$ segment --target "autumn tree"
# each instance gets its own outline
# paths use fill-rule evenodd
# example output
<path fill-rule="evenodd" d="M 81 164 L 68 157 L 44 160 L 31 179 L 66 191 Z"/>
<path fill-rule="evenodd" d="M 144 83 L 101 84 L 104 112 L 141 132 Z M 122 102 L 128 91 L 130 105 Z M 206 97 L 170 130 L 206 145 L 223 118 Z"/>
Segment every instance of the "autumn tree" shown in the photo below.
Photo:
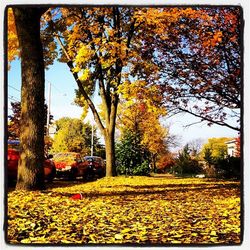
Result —
<path fill-rule="evenodd" d="M 165 24 L 166 20 L 163 24 L 167 28 L 155 32 L 151 38 L 146 41 L 141 51 L 146 54 L 150 53 L 150 45 L 154 42 L 155 48 L 153 60 L 160 68 L 160 83 L 166 102 L 166 106 L 170 114 L 176 114 L 181 112 L 185 112 L 200 118 L 200 121 L 205 121 L 209 125 L 215 124 L 233 129 L 239 131 L 241 101 L 242 81 L 242 48 L 241 50 L 242 41 L 241 37 L 242 33 L 242 10 L 238 7 L 223 7 L 201 8 L 187 8 L 184 15 L 176 22 L 169 25 Z M 178 15 L 177 9 L 172 9 L 173 15 Z"/>
<path fill-rule="evenodd" d="M 8 124 L 8 139 L 18 139 L 20 135 L 20 119 L 21 107 L 21 103 L 19 102 L 11 102 L 11 109 L 13 113 L 13 114 L 8 116 L 9 121 Z"/>
<path fill-rule="evenodd" d="M 218 159 L 222 159 L 226 157 L 227 155 L 227 146 L 225 142 L 232 140 L 232 138 L 223 137 L 219 138 L 209 138 L 207 142 L 207 143 L 204 144 L 202 148 L 202 152 L 203 158 L 206 154 L 209 155 L 209 158 Z"/>
<path fill-rule="evenodd" d="M 16 26 L 13 12 L 12 8 L 8 8 L 6 9 L 7 21 L 8 22 L 7 25 L 8 38 L 7 47 L 7 58 L 9 64 L 12 61 L 20 56 L 19 44 L 16 30 Z M 10 64 L 8 66 L 8 68 L 10 68 Z"/>
<path fill-rule="evenodd" d="M 167 147 L 166 141 L 167 135 L 168 137 L 167 129 L 161 124 L 160 119 L 166 115 L 166 111 L 164 107 L 163 108 L 162 96 L 158 87 L 159 86 L 147 84 L 147 82 L 138 80 L 133 82 L 126 82 L 120 86 L 119 90 L 122 94 L 120 107 L 118 110 L 118 128 L 122 134 L 125 132 L 130 131 L 135 134 L 138 138 L 138 142 L 148 153 L 148 160 L 152 165 L 153 172 L 155 171 L 157 158 L 159 155 L 165 152 Z"/>
<path fill-rule="evenodd" d="M 139 43 L 134 41 L 136 34 L 142 31 L 139 28 L 143 21 L 136 17 L 138 10 L 135 8 L 122 8 L 114 6 L 107 8 L 68 8 L 56 9 L 47 15 L 50 24 L 47 30 L 51 30 L 61 48 L 61 60 L 67 63 L 78 85 L 78 90 L 93 113 L 95 121 L 99 129 L 102 133 L 105 139 L 107 167 L 106 175 L 110 176 L 115 174 L 115 164 L 114 141 L 116 117 L 119 98 L 117 91 L 118 86 L 124 82 L 125 74 L 130 64 L 135 64 L 138 60 L 136 51 L 140 48 Z M 105 112 L 105 119 L 102 121 L 94 104 L 90 97 L 94 92 L 97 88 L 101 97 Z M 61 14 L 53 14 L 56 12 Z"/>
<path fill-rule="evenodd" d="M 44 188 L 44 174 L 43 170 L 44 152 L 44 126 L 43 122 L 44 116 L 44 74 L 43 51 L 42 45 L 40 39 L 40 18 L 46 9 L 33 7 L 18 7 L 14 6 L 13 10 L 15 26 L 18 39 L 18 44 L 20 52 L 22 77 L 21 96 L 20 138 L 20 159 L 18 167 L 17 189 L 24 189 L 31 190 Z M 11 47 L 9 47 L 8 53 L 9 59 L 13 59 Z M 15 28 L 10 18 L 9 20 L 10 24 L 9 28 Z M 12 39 L 12 33 L 10 33 L 10 39 Z"/>
<path fill-rule="evenodd" d="M 175 155 L 171 152 L 167 150 L 166 150 L 160 154 L 156 164 L 157 170 L 157 172 L 170 172 L 172 168 L 175 164 Z"/>
<path fill-rule="evenodd" d="M 167 57 L 172 57 L 171 62 L 177 62 L 172 65 L 166 65 L 163 70 L 165 77 L 169 73 L 170 76 L 166 83 L 166 98 L 172 105 L 172 111 L 175 112 L 183 111 L 198 117 L 203 121 L 207 121 L 208 125 L 215 124 L 227 127 L 236 130 L 240 130 L 239 122 L 240 120 L 241 96 L 241 43 L 240 36 L 241 28 L 240 12 L 239 8 L 213 8 L 206 11 L 213 21 L 212 24 L 207 26 L 202 23 L 198 24 L 189 20 L 182 20 L 181 26 L 184 30 L 181 40 L 178 41 L 179 46 L 175 47 L 171 46 L 167 46 L 163 51 Z M 203 32 L 208 34 L 211 38 L 209 42 L 202 40 L 197 40 L 197 35 L 189 29 L 193 29 L 193 25 L 202 25 Z"/>

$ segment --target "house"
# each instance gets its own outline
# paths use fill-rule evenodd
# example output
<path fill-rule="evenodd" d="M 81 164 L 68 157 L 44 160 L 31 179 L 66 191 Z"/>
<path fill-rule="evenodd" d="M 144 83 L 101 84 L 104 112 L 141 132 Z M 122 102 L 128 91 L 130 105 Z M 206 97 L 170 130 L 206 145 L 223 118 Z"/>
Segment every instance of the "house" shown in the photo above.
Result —
<path fill-rule="evenodd" d="M 237 148 L 236 143 L 237 145 L 237 141 L 238 140 L 235 139 L 225 142 L 227 146 L 227 153 L 229 156 L 233 156 L 235 157 L 237 152 Z"/>

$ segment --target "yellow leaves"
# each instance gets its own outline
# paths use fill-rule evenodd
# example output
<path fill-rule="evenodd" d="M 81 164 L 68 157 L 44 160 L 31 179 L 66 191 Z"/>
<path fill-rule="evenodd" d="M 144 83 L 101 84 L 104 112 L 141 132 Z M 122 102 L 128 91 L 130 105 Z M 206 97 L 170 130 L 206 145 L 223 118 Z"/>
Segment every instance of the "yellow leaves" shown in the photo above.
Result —
<path fill-rule="evenodd" d="M 160 115 L 164 115 L 166 111 L 165 108 L 161 108 L 162 98 L 163 98 L 160 92 L 159 86 L 153 84 L 151 85 L 146 82 L 147 81 L 138 80 L 133 82 L 126 81 L 121 85 L 118 88 L 118 92 L 125 101 L 125 106 L 128 107 L 130 106 L 130 102 L 127 101 L 133 101 L 133 103 L 144 103 L 149 110 L 150 111 L 154 112 L 158 112 Z"/>
<path fill-rule="evenodd" d="M 144 81 L 137 80 L 133 82 L 125 81 L 125 83 L 119 86 L 118 91 L 121 95 L 121 99 L 123 100 L 121 110 L 118 111 L 120 120 L 119 121 L 119 127 L 121 131 L 128 129 L 132 131 L 135 127 L 135 120 L 136 122 L 137 132 L 140 131 L 141 137 L 141 144 L 145 146 L 150 152 L 154 154 L 163 151 L 165 147 L 163 141 L 167 134 L 167 130 L 160 123 L 159 118 L 165 115 L 166 111 L 162 104 L 162 96 L 159 89 L 157 85 L 151 85 Z"/>
<path fill-rule="evenodd" d="M 216 231 L 211 231 L 210 236 L 217 236 L 217 235 Z"/>
<path fill-rule="evenodd" d="M 17 36 L 15 23 L 14 16 L 12 8 L 8 8 L 8 12 L 7 31 L 8 32 L 7 34 L 8 56 L 8 62 L 12 61 L 13 60 L 18 56 L 19 56 L 19 45 L 18 38 Z"/>
<path fill-rule="evenodd" d="M 131 228 L 123 228 L 125 229 L 121 230 L 121 234 L 123 235 L 131 232 Z"/>
<path fill-rule="evenodd" d="M 91 50 L 90 46 L 86 45 L 82 45 L 80 49 L 79 49 L 76 57 L 74 63 L 75 61 L 76 65 L 80 65 L 84 64 L 91 59 L 91 58 L 94 54 L 95 53 Z"/>
<path fill-rule="evenodd" d="M 114 236 L 116 240 L 122 240 L 123 239 L 123 235 L 119 234 L 115 234 L 115 236 Z"/>
<path fill-rule="evenodd" d="M 78 78 L 82 81 L 85 81 L 89 79 L 91 72 L 89 69 L 85 69 L 83 72 L 83 74 Z"/>
<path fill-rule="evenodd" d="M 130 243 L 149 244 L 153 243 L 162 244 L 208 244 L 212 243 L 217 244 L 240 243 L 240 213 L 238 208 L 240 204 L 239 191 L 239 182 L 216 181 L 209 179 L 188 178 L 178 179 L 156 175 L 155 177 L 124 177 L 124 176 L 104 178 L 94 182 L 85 183 L 77 182 L 72 185 L 72 183 L 55 182 L 48 187 L 47 191 L 39 192 L 27 192 L 13 191 L 8 193 L 8 239 L 10 243 L 23 244 L 45 243 L 56 244 L 86 244 L 90 243 L 97 244 L 109 243 L 113 244 Z M 70 196 L 76 193 L 83 193 L 85 198 L 77 201 L 71 200 Z M 228 211 L 228 217 L 222 216 Z"/>
<path fill-rule="evenodd" d="M 179 244 L 183 242 L 182 241 L 176 240 L 172 240 L 171 243 L 175 244 Z"/>

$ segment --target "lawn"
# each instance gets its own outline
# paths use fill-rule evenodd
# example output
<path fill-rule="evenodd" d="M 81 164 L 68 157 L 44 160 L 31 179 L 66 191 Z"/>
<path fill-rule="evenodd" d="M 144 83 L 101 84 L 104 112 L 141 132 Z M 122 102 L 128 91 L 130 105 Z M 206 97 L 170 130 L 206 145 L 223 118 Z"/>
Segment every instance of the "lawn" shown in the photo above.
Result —
<path fill-rule="evenodd" d="M 192 244 L 237 244 L 241 243 L 240 200 L 240 183 L 236 181 L 227 181 L 193 178 L 174 178 L 164 175 L 158 175 L 151 177 L 113 177 L 100 179 L 96 181 L 86 183 L 82 182 L 68 182 L 56 181 L 48 187 L 46 191 L 40 192 L 8 191 L 8 221 L 7 234 L 8 242 L 14 244 L 118 244 Z"/>

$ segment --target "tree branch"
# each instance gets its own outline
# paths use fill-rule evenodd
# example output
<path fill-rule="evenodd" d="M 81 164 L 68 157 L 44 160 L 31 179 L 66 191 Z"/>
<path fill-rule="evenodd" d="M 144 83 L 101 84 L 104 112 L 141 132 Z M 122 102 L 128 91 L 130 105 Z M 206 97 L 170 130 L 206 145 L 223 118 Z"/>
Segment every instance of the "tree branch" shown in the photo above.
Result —
<path fill-rule="evenodd" d="M 215 124 L 222 126 L 224 126 L 237 131 L 240 131 L 240 128 L 236 127 L 233 126 L 221 121 L 217 121 L 209 118 L 205 116 L 204 116 L 194 113 L 193 112 L 183 108 L 179 107 L 178 109 L 182 111 L 183 112 L 188 113 L 196 117 L 201 118 L 201 119 L 212 123 Z"/>
<path fill-rule="evenodd" d="M 92 111 L 95 120 L 98 126 L 102 133 L 104 133 L 104 127 L 102 123 L 99 115 L 92 101 L 89 97 L 82 85 L 82 82 L 79 80 L 78 75 L 75 71 L 74 73 L 74 68 L 73 63 L 65 48 L 60 39 L 58 35 L 54 33 L 64 53 L 68 60 L 67 64 L 71 71 L 81 93 L 86 101 L 87 101 L 88 105 Z"/>

